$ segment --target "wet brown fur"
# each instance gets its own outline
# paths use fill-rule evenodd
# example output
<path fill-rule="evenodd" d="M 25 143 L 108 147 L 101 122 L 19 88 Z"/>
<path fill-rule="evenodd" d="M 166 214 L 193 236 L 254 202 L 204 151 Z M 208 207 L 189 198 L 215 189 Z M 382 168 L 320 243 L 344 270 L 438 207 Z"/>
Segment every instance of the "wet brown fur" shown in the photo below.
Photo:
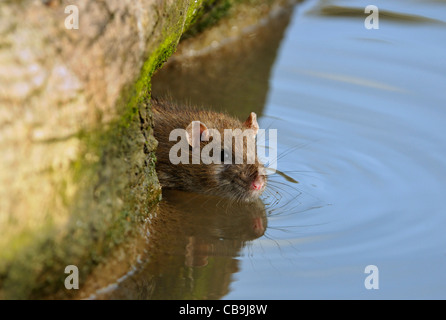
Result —
<path fill-rule="evenodd" d="M 251 184 L 257 176 L 262 174 L 260 170 L 263 166 L 256 157 L 255 164 L 192 164 L 191 148 L 189 154 L 189 164 L 181 164 L 173 165 L 169 159 L 169 152 L 171 148 L 178 141 L 169 141 L 169 135 L 172 130 L 177 128 L 184 129 L 193 121 L 201 121 L 210 129 L 218 129 L 223 140 L 224 129 L 246 129 L 241 121 L 226 114 L 191 107 L 179 106 L 166 99 L 152 99 L 152 106 L 154 117 L 154 134 L 159 143 L 156 154 L 157 159 L 156 167 L 161 185 L 165 188 L 222 196 L 236 200 L 248 201 L 258 198 L 266 184 L 266 177 L 263 176 L 265 182 L 261 192 L 252 192 L 250 188 Z M 246 160 L 246 148 L 244 148 L 244 160 Z M 207 143 L 201 142 L 201 148 Z M 233 146 L 233 157 L 235 148 Z"/>

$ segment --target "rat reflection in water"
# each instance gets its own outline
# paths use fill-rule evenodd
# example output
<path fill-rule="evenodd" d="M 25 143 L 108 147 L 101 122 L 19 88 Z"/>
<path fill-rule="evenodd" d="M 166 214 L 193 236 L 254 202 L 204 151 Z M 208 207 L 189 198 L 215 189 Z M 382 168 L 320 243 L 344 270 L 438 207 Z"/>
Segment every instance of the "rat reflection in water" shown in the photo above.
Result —
<path fill-rule="evenodd" d="M 267 221 L 265 207 L 260 199 L 248 204 L 231 202 L 221 198 L 176 191 L 165 191 L 156 215 L 148 220 L 146 228 L 147 235 L 143 262 L 116 283 L 98 291 L 91 298 L 104 299 L 220 299 L 228 293 L 232 274 L 238 271 L 238 260 L 236 259 L 247 242 L 263 235 L 266 229 Z"/>

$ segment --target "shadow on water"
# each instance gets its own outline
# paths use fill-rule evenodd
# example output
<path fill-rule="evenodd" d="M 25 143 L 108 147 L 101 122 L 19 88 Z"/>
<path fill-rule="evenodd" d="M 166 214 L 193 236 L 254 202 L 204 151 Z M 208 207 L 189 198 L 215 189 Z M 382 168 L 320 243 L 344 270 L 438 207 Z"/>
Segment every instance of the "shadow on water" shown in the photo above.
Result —
<path fill-rule="evenodd" d="M 263 22 L 256 26 L 246 28 L 241 37 L 233 39 L 227 44 L 199 55 L 189 56 L 178 54 L 173 56 L 162 69 L 155 74 L 152 80 L 152 95 L 157 96 L 170 96 L 176 101 L 189 103 L 220 111 L 224 110 L 241 118 L 246 118 L 247 114 L 254 111 L 260 116 L 264 107 L 269 87 L 270 73 L 277 54 L 278 49 L 286 28 L 290 20 L 292 10 L 281 9 Z"/>
<path fill-rule="evenodd" d="M 238 255 L 247 242 L 263 235 L 266 229 L 267 221 L 265 208 L 262 201 L 246 204 L 229 202 L 220 198 L 173 191 L 169 191 L 164 194 L 164 199 L 160 204 L 158 212 L 155 216 L 148 220 L 145 229 L 147 235 L 145 240 L 143 256 L 140 260 L 140 264 L 113 284 L 96 292 L 91 298 L 102 299 L 219 299 L 228 293 L 232 274 L 238 271 Z"/>

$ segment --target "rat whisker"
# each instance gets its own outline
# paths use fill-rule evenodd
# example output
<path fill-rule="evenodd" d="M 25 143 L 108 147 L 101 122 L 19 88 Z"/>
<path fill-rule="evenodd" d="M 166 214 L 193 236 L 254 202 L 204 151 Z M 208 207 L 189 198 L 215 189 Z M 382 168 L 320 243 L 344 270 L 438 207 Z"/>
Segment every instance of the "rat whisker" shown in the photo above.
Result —
<path fill-rule="evenodd" d="M 269 186 L 270 188 L 274 190 L 274 188 L 277 189 L 281 190 L 284 193 L 290 196 L 293 196 L 293 192 L 292 194 L 290 190 L 291 189 L 295 191 L 298 192 L 297 196 L 301 195 L 300 194 L 300 190 L 297 187 L 293 186 L 289 186 L 285 184 L 275 181 L 270 181 Z M 280 185 L 277 185 L 278 184 Z"/>
<path fill-rule="evenodd" d="M 278 160 L 282 159 L 290 153 L 298 149 L 306 147 L 312 143 L 313 143 L 319 140 L 315 139 L 308 142 L 295 145 L 285 150 L 281 153 L 267 165 L 268 167 L 272 165 L 273 164 L 277 164 Z"/>
<path fill-rule="evenodd" d="M 315 173 L 327 175 L 328 173 L 322 171 L 314 170 L 285 170 L 281 172 L 286 173 Z"/>
<path fill-rule="evenodd" d="M 274 198 L 278 201 L 280 200 L 282 196 L 278 192 L 274 193 L 272 191 L 274 190 L 272 190 L 268 188 L 265 190 L 266 194 L 268 194 Z"/>
<path fill-rule="evenodd" d="M 281 200 L 282 199 L 282 195 L 279 193 L 278 192 L 274 193 L 270 190 L 268 190 L 266 191 L 266 195 L 268 198 L 268 193 L 274 200 L 268 205 L 270 206 L 274 206 L 278 204 Z"/>

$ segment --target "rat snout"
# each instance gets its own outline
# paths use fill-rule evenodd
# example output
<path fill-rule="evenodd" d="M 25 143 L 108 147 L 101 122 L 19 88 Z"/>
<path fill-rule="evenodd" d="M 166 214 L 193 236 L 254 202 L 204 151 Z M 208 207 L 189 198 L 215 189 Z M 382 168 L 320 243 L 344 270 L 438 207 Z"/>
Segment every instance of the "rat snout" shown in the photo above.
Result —
<path fill-rule="evenodd" d="M 265 183 L 265 178 L 261 175 L 257 175 L 257 176 L 251 184 L 251 189 L 257 191 L 263 190 L 262 189 Z"/>

